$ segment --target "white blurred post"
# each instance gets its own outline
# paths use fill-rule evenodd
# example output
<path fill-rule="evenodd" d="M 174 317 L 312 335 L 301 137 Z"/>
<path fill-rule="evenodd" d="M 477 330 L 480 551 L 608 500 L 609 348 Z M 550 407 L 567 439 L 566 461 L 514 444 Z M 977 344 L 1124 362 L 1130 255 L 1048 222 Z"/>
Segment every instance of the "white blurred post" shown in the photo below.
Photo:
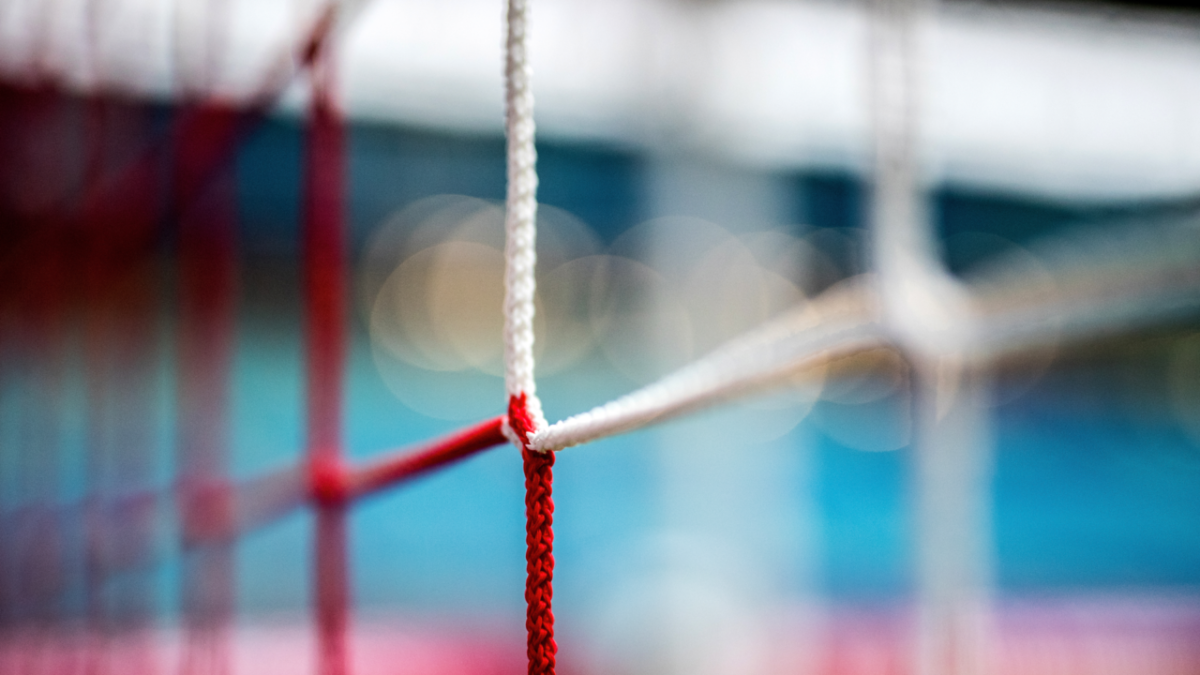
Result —
<path fill-rule="evenodd" d="M 971 302 L 966 290 L 942 266 L 923 190 L 919 153 L 921 105 L 920 41 L 932 18 L 933 0 L 871 0 L 868 73 L 874 131 L 874 186 L 871 215 L 873 261 L 885 325 L 912 368 L 917 548 L 917 594 L 916 672 L 922 675 L 973 675 L 986 670 L 986 625 L 990 559 L 990 442 L 986 422 L 987 376 L 962 368 L 973 335 Z"/>
<path fill-rule="evenodd" d="M 796 449 L 793 435 L 771 433 L 771 429 L 793 425 L 794 410 L 737 405 L 664 426 L 653 431 L 662 469 L 661 578 L 655 582 L 657 597 L 646 600 L 648 625 L 638 631 L 657 635 L 649 652 L 633 652 L 629 672 L 701 675 L 759 675 L 770 672 L 778 631 L 771 630 L 774 622 L 810 598 L 813 534 L 811 490 L 807 482 L 807 454 Z M 790 185 L 770 173 L 745 171 L 692 158 L 657 157 L 649 174 L 651 216 L 683 216 L 720 224 L 730 237 L 768 229 L 789 222 Z M 685 289 L 687 274 L 696 264 L 695 247 L 681 247 L 677 240 L 654 238 L 646 260 L 663 274 L 672 289 Z M 693 316 L 692 337 L 710 343 L 699 335 L 722 329 L 701 325 L 702 318 Z M 658 355 L 667 364 L 681 359 L 677 353 Z"/>

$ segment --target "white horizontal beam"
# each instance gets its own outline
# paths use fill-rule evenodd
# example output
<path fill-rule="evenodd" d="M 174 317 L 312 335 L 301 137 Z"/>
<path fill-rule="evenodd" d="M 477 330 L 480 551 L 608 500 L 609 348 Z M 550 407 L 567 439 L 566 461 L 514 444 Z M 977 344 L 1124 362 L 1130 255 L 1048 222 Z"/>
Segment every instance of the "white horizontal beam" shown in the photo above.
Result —
<path fill-rule="evenodd" d="M 703 151 L 746 164 L 790 169 L 818 166 L 865 168 L 869 125 L 863 56 L 866 24 L 861 4 L 807 0 L 730 0 L 690 4 L 666 0 L 539 0 L 532 8 L 532 53 L 540 127 L 548 137 L 600 140 L 637 148 Z M 926 66 L 922 148 L 924 177 L 1068 197 L 1126 198 L 1195 192 L 1200 186 L 1200 31 L 1179 22 L 1124 21 L 1044 10 L 944 5 L 921 42 Z M 501 4 L 498 0 L 372 0 L 346 36 L 341 84 L 350 115 L 436 129 L 498 132 L 502 129 Z M 181 46 L 203 43 L 187 32 L 205 30 L 205 21 L 177 21 L 209 0 L 64 0 L 0 0 L 0 72 L 9 78 L 30 78 L 37 69 L 74 88 L 104 87 L 154 96 L 177 93 Z M 245 96 L 317 5 L 316 0 L 228 0 L 227 37 L 214 86 L 230 97 Z M 88 6 L 104 7 L 93 44 L 86 40 Z M 291 93 L 292 106 L 303 97 L 302 87 Z"/>

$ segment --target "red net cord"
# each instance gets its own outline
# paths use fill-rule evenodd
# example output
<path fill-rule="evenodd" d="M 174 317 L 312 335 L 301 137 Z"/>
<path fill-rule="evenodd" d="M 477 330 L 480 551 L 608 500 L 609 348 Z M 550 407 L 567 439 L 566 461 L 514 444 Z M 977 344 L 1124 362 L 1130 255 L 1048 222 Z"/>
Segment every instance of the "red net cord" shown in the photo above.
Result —
<path fill-rule="evenodd" d="M 89 635 L 99 646 L 88 651 L 88 672 L 151 673 L 153 651 L 148 632 L 154 613 L 154 580 L 148 575 L 131 575 L 128 583 L 109 589 L 108 579 L 117 571 L 152 556 L 156 537 L 155 509 L 144 501 L 124 502 L 116 496 L 146 490 L 154 481 L 156 381 L 161 355 L 159 326 L 161 271 L 157 251 L 164 197 L 160 181 L 164 168 L 161 154 L 148 155 L 128 170 L 119 169 L 125 162 L 109 149 L 133 147 L 148 136 L 154 120 L 142 110 L 112 102 L 97 102 L 87 110 L 96 135 L 89 135 L 88 166 L 81 228 L 86 250 L 82 271 L 83 333 L 81 337 L 88 399 L 87 461 L 88 495 L 85 519 L 85 597 Z M 117 635 L 129 637 L 115 653 L 110 642 Z M 102 193 L 96 186 L 108 185 Z"/>
<path fill-rule="evenodd" d="M 303 268 L 307 334 L 308 456 L 317 511 L 315 593 L 318 640 L 318 672 L 322 675 L 342 675 L 347 672 L 348 585 L 346 565 L 345 503 L 340 498 L 342 469 L 341 436 L 346 300 L 346 237 L 344 217 L 344 127 L 332 98 L 331 64 L 327 54 L 317 60 L 312 71 L 314 87 L 309 120 L 304 176 Z"/>
<path fill-rule="evenodd" d="M 557 646 L 554 637 L 554 618 L 552 610 L 554 560 L 553 555 L 553 529 L 552 470 L 555 460 L 554 452 L 536 452 L 528 450 L 528 435 L 533 428 L 526 404 L 525 393 L 509 398 L 509 425 L 521 441 L 526 486 L 527 574 L 525 597 L 527 604 L 527 650 L 529 675 L 553 675 L 555 671 Z"/>
<path fill-rule="evenodd" d="M 74 194 L 69 176 L 76 161 L 74 148 L 62 141 L 75 129 L 70 98 L 47 88 L 20 90 L 5 85 L 0 92 L 0 156 L 9 159 L 0 171 L 0 192 L 10 198 L 0 209 L 0 283 L 5 291 L 0 301 L 5 324 L 0 327 L 0 352 L 7 356 L 0 365 L 0 381 L 20 381 L 16 440 L 24 451 L 9 465 L 11 490 L 0 514 L 0 538 L 6 551 L 0 569 L 0 626 L 21 623 L 40 632 L 61 626 L 64 619 L 63 593 L 70 567 L 65 555 L 69 548 L 63 521 L 55 508 L 55 476 L 62 460 L 61 439 L 65 419 L 64 390 L 68 349 L 69 295 L 73 266 L 63 253 L 72 236 L 68 214 L 58 201 Z M 41 237 L 27 236 L 40 231 Z"/>
<path fill-rule="evenodd" d="M 181 112 L 190 123 L 179 125 L 175 159 L 175 209 L 179 216 L 178 230 L 179 284 L 178 366 L 179 436 L 177 455 L 180 515 L 183 531 L 184 553 L 181 582 L 184 634 L 181 674 L 186 675 L 221 675 L 231 671 L 231 631 L 234 609 L 234 562 L 231 540 L 202 541 L 201 532 L 227 532 L 233 529 L 235 517 L 228 479 L 228 417 L 236 318 L 236 181 L 230 161 L 223 164 L 213 154 L 228 155 L 239 122 L 238 115 L 228 107 L 200 104 Z"/>
<path fill-rule="evenodd" d="M 497 417 L 433 442 L 417 451 L 386 457 L 348 471 L 343 484 L 344 498 L 351 501 L 444 467 L 487 449 L 508 442 L 502 431 L 503 417 Z"/>

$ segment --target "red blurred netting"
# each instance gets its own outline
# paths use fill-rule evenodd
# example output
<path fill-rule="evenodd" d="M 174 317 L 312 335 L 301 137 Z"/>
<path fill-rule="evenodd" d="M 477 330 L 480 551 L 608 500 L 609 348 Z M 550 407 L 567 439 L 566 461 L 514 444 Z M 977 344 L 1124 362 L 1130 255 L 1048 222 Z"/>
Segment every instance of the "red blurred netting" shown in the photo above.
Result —
<path fill-rule="evenodd" d="M 66 572 L 56 557 L 67 522 L 83 523 L 85 548 L 84 600 L 89 643 L 77 665 L 89 672 L 151 673 L 157 671 L 147 630 L 153 617 L 147 577 L 123 573 L 143 568 L 161 556 L 154 524 L 164 509 L 178 511 L 183 560 L 180 582 L 183 639 L 179 667 L 182 673 L 230 673 L 235 586 L 232 546 L 239 537 L 309 503 L 318 512 L 314 555 L 319 672 L 331 675 L 347 672 L 348 593 L 345 510 L 359 499 L 505 442 L 502 418 L 492 419 L 418 448 L 388 453 L 360 467 L 343 464 L 340 445 L 346 309 L 345 127 L 332 96 L 331 72 L 323 47 L 336 17 L 330 2 L 290 54 L 281 57 L 249 104 L 190 97 L 166 120 L 149 110 L 104 98 L 71 96 L 53 81 L 0 88 L 0 145 L 5 151 L 3 183 L 17 211 L 5 214 L 0 277 L 28 289 L 8 315 L 20 317 L 21 335 L 6 331 L 5 346 L 36 352 L 31 361 L 61 367 L 68 362 L 68 314 L 80 309 L 89 406 L 88 497 L 73 507 L 27 506 L 18 529 L 43 539 L 18 549 L 44 553 L 48 559 L 19 559 L 16 577 L 32 581 L 1 600 L 6 608 L 47 614 L 28 623 L 52 630 Z M 229 410 L 237 292 L 237 210 L 233 161 L 238 148 L 296 74 L 296 64 L 313 74 L 314 94 L 309 117 L 304 168 L 303 275 L 307 341 L 308 449 L 303 465 L 237 483 L 229 479 Z M 176 355 L 179 409 L 176 483 L 168 494 L 152 488 L 153 367 L 162 354 L 157 335 L 161 295 L 159 250 L 171 234 L 162 224 L 174 223 L 178 261 Z M 53 464 L 55 443 L 46 436 L 59 420 L 30 420 L 40 431 L 26 442 L 36 460 Z M 46 397 L 62 396 L 61 375 L 41 379 Z M 116 647 L 116 635 L 143 635 Z M 54 491 L 31 486 L 29 494 L 42 497 Z M 119 591 L 104 590 L 121 575 Z M 79 134 L 82 150 L 66 141 Z"/>

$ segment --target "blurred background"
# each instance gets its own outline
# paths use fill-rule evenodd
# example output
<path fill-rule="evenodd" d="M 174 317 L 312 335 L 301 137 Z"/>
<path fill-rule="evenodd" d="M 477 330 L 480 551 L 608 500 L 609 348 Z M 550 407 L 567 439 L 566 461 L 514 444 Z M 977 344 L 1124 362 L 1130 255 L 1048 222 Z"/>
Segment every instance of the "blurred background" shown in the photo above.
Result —
<path fill-rule="evenodd" d="M 365 0 L 345 4 L 334 22 L 318 0 L 0 0 L 0 671 L 7 673 L 315 673 L 313 512 L 299 507 L 209 549 L 183 500 L 192 484 L 237 484 L 300 467 L 308 440 L 304 223 L 331 198 L 345 242 L 341 441 L 349 458 L 362 461 L 502 413 L 503 6 L 499 0 Z M 780 312 L 866 271 L 870 153 L 867 5 L 833 0 L 539 0 L 532 5 L 531 52 L 539 129 L 538 392 L 553 422 L 655 380 Z M 785 390 L 651 429 L 561 452 L 556 469 L 556 615 L 563 673 L 914 673 L 913 616 L 917 585 L 911 371 L 896 352 L 881 350 L 800 375 Z M 1200 313 L 1166 310 L 1156 319 L 1017 354 L 997 364 L 984 414 L 990 445 L 975 498 L 986 604 L 987 673 L 1200 673 Z M 1157 222 L 1191 223 L 1200 200 L 1200 14 L 1164 3 L 941 3 L 922 27 L 920 171 L 944 262 L 967 280 L 1003 264 L 1053 298 L 1061 266 L 1087 266 L 1089 252 L 1132 261 Z M 524 669 L 524 505 L 520 455 L 505 445 L 349 510 L 350 673 L 501 673 Z M 331 93 L 332 118 L 313 121 L 313 81 Z M 1197 261 L 1200 235 L 1177 244 Z"/>

